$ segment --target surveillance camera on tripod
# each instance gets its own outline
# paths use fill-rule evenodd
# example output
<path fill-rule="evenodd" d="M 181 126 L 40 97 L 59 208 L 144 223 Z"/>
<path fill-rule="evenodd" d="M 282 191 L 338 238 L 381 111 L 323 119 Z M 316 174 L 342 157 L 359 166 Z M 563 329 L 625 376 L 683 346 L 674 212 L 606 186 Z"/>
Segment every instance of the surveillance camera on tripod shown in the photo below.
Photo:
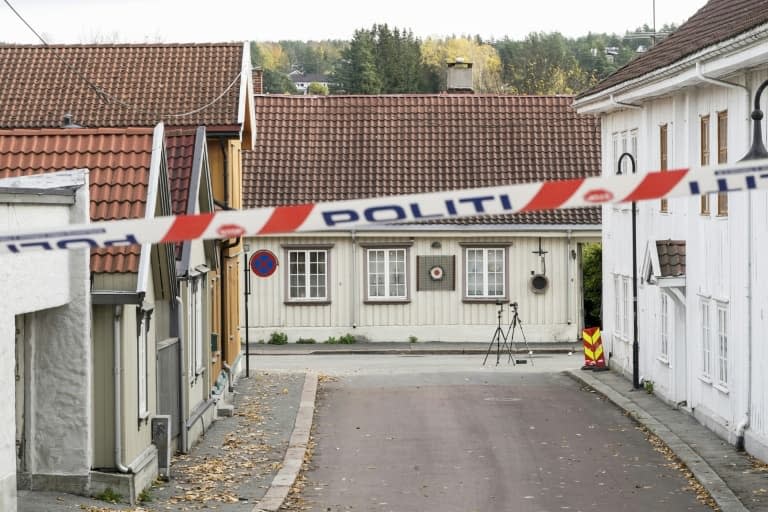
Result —
<path fill-rule="evenodd" d="M 508 354 L 508 360 L 512 362 L 515 366 L 518 364 L 526 364 L 528 361 L 524 359 L 517 359 L 513 357 L 513 347 L 515 331 L 519 328 L 526 351 L 533 366 L 532 351 L 528 344 L 518 312 L 518 303 L 515 301 L 509 303 L 511 313 L 512 317 L 506 331 L 502 328 L 502 317 L 506 300 L 497 299 L 495 303 L 498 307 L 497 316 L 497 326 L 492 337 L 483 362 L 484 367 L 495 342 L 497 359 L 496 364 L 498 366 L 500 359 L 501 352 L 503 351 Z"/>

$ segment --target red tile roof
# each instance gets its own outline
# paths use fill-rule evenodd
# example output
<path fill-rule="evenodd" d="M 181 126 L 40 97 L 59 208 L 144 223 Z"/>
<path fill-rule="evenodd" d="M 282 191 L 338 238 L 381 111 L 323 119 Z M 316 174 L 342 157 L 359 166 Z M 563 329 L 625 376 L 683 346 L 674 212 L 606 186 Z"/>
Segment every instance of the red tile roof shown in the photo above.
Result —
<path fill-rule="evenodd" d="M 571 105 L 573 98 L 568 96 L 453 95 L 321 96 L 255 96 L 258 140 L 253 151 L 243 151 L 244 204 L 248 208 L 478 187 L 600 175 L 600 128 L 598 118 L 576 114 Z M 600 224 L 600 207 L 457 221 L 463 223 Z"/>
<path fill-rule="evenodd" d="M 170 186 L 172 214 L 177 215 L 184 215 L 188 213 L 190 186 L 192 176 L 195 145 L 195 129 L 177 129 L 166 132 L 166 154 L 168 165 L 168 177 Z M 183 243 L 176 243 L 174 248 L 176 259 L 180 259 Z"/>
<path fill-rule="evenodd" d="M 148 183 L 153 145 L 153 128 L 134 128 L 130 129 L 76 129 L 0 130 L 0 178 L 47 173 L 61 170 L 83 168 L 89 169 L 90 215 L 92 221 L 134 218 L 144 217 L 148 188 Z M 136 245 L 91 252 L 91 270 L 96 273 L 109 272 L 137 272 L 141 247 Z"/>
<path fill-rule="evenodd" d="M 660 277 L 677 277 L 686 275 L 686 242 L 683 240 L 657 240 L 656 243 L 660 268 Z"/>
<path fill-rule="evenodd" d="M 242 84 L 250 81 L 250 75 L 242 82 L 240 76 L 245 48 L 242 42 L 218 44 L 186 44 L 34 46 L 0 45 L 0 128 L 25 128 L 60 127 L 64 114 L 71 114 L 74 123 L 88 127 L 116 127 L 153 126 L 162 120 L 167 125 L 234 127 L 240 124 L 239 112 Z M 194 111 L 209 104 L 208 108 L 190 115 L 178 116 L 172 115 Z"/>
<path fill-rule="evenodd" d="M 608 77 L 594 87 L 579 95 L 578 99 L 595 94 L 627 81 L 638 78 L 653 71 L 667 67 L 684 58 L 706 48 L 731 39 L 753 28 L 768 23 L 768 0 L 711 0 L 683 24 L 673 34 Z"/>

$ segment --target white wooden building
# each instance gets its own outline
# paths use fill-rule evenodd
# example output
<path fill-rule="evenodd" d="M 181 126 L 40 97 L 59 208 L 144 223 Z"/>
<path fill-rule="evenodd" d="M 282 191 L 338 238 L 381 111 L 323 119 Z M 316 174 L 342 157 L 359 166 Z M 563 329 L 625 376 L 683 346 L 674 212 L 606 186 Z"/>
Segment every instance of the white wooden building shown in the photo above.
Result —
<path fill-rule="evenodd" d="M 712 193 L 701 197 L 639 203 L 637 209 L 637 249 L 639 373 L 643 381 L 651 381 L 655 394 L 687 410 L 730 442 L 741 446 L 764 459 L 768 459 L 768 376 L 760 370 L 768 363 L 768 348 L 760 335 L 768 330 L 768 296 L 760 292 L 768 287 L 768 273 L 762 263 L 768 253 L 768 199 L 765 193 Z M 751 140 L 751 104 L 755 90 L 768 76 L 768 3 L 764 0 L 711 0 L 668 38 L 576 99 L 574 106 L 581 113 L 602 115 L 602 170 L 605 175 L 617 173 L 619 155 L 627 151 L 637 156 L 637 172 L 739 161 L 748 152 Z M 612 367 L 631 375 L 633 363 L 632 252 L 631 207 L 609 205 L 603 209 L 603 307 L 604 339 Z M 622 172 L 631 172 L 628 158 Z"/>
<path fill-rule="evenodd" d="M 253 238 L 246 240 L 252 254 L 262 258 L 261 277 L 252 274 L 248 316 L 250 341 L 267 340 L 272 332 L 285 332 L 290 343 L 302 337 L 322 341 L 347 334 L 369 341 L 490 341 L 497 324 L 497 301 L 506 304 L 502 321 L 505 328 L 510 320 L 508 304 L 517 301 L 526 339 L 532 343 L 579 341 L 582 325 L 581 246 L 600 239 L 600 208 L 586 208 L 420 224 L 393 226 L 311 235 Z M 599 130 L 596 117 L 576 115 L 570 106 L 573 97 L 548 97 L 447 94 L 439 95 L 347 96 L 311 97 L 256 95 L 258 139 L 254 151 L 244 153 L 244 203 L 248 208 L 476 187 L 596 175 L 599 171 Z"/>

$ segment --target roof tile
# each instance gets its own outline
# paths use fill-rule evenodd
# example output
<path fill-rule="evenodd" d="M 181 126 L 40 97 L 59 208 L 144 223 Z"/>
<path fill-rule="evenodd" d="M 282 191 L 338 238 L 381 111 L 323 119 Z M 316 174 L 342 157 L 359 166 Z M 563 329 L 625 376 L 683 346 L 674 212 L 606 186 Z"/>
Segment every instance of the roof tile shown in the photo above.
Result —
<path fill-rule="evenodd" d="M 249 208 L 405 194 L 595 176 L 600 174 L 600 129 L 597 117 L 579 115 L 571 108 L 571 96 L 451 95 L 313 96 L 256 95 L 255 100 L 258 138 L 254 151 L 243 151 L 244 205 Z M 600 208 L 594 207 L 450 221 L 459 224 L 502 224 L 600 224 Z"/>
<path fill-rule="evenodd" d="M 580 94 L 578 99 L 601 92 L 621 83 L 641 77 L 653 71 L 667 67 L 684 58 L 706 48 L 733 38 L 753 28 L 768 23 L 768 0 L 711 0 L 678 28 L 675 32 L 652 48 L 612 74 L 592 88 Z"/>
<path fill-rule="evenodd" d="M 244 48 L 243 43 L 219 43 L 215 44 L 79 45 L 0 45 L 0 128 L 43 128 L 61 127 L 64 114 L 71 114 L 74 124 L 89 127 L 153 126 L 162 120 L 168 125 L 205 125 L 228 126 L 238 125 L 240 82 Z M 223 97 L 201 112 L 183 116 L 172 115 L 193 111 L 217 99 L 223 93 Z"/>
<path fill-rule="evenodd" d="M 90 216 L 92 221 L 140 218 L 144 216 L 147 197 L 150 165 L 153 146 L 153 128 L 106 129 L 78 129 L 0 130 L 0 178 L 47 173 L 66 169 L 89 168 Z M 137 272 L 141 246 L 134 246 L 95 250 L 91 254 L 91 270 L 96 273 L 107 272 Z"/>

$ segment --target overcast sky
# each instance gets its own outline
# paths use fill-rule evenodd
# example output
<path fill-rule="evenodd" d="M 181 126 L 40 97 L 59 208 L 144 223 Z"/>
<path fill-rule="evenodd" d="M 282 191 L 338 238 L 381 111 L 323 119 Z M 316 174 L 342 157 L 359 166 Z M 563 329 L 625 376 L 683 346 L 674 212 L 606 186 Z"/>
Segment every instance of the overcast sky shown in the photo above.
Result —
<path fill-rule="evenodd" d="M 560 32 L 567 36 L 578 36 L 593 32 L 623 33 L 645 23 L 653 25 L 654 0 L 473 0 L 466 2 L 423 0 L 295 0 L 291 1 L 227 0 L 210 1 L 192 0 L 6 0 L 50 43 L 133 42 L 221 42 L 247 40 L 271 41 L 283 39 L 308 40 L 335 39 L 351 39 L 355 29 L 369 28 L 375 23 L 387 23 L 391 27 L 411 29 L 417 37 L 460 35 L 479 35 L 486 39 L 508 37 L 519 40 L 531 32 Z M 665 23 L 681 23 L 705 4 L 707 0 L 656 0 L 656 23 L 659 28 Z M 18 43 L 38 43 L 37 39 L 2 0 L 0 4 L 0 41 Z"/>

